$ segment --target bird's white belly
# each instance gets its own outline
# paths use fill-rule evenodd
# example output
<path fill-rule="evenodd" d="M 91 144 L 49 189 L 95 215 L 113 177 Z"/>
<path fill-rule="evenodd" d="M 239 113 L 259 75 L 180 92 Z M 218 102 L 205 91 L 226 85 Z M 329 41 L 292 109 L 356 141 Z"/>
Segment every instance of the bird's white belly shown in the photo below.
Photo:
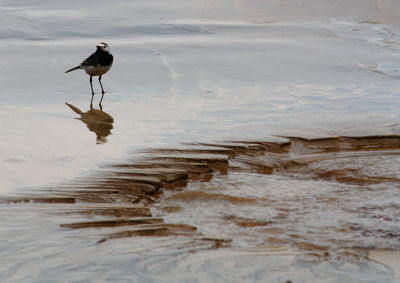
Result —
<path fill-rule="evenodd" d="M 111 67 L 111 65 L 105 67 L 101 66 L 88 66 L 84 67 L 85 72 L 89 75 L 94 76 L 100 76 L 108 72 L 108 71 Z"/>

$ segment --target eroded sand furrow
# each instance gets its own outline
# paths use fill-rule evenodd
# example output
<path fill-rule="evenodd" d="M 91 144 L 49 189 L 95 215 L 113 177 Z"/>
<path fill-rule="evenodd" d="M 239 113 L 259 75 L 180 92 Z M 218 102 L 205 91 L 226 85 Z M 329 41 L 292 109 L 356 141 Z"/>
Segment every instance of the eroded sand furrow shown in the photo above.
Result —
<path fill-rule="evenodd" d="M 89 177 L 78 180 L 59 188 L 52 188 L 47 194 L 1 198 L 2 203 L 49 203 L 70 205 L 67 210 L 64 206 L 64 213 L 81 215 L 82 221 L 69 223 L 60 223 L 61 227 L 71 229 L 95 228 L 100 229 L 125 226 L 125 230 L 107 231 L 99 242 L 122 237 L 145 236 L 175 236 L 196 237 L 197 241 L 214 241 L 215 247 L 230 243 L 229 239 L 204 238 L 192 225 L 164 223 L 162 218 L 152 217 L 148 206 L 158 201 L 164 190 L 182 191 L 190 182 L 208 182 L 217 174 L 228 174 L 234 172 L 264 174 L 295 174 L 298 178 L 309 179 L 318 179 L 357 185 L 376 184 L 383 182 L 400 182 L 399 178 L 384 176 L 372 176 L 357 169 L 339 168 L 327 168 L 312 167 L 311 165 L 318 162 L 339 160 L 374 155 L 400 155 L 400 136 L 369 136 L 365 137 L 334 137 L 314 139 L 307 139 L 299 137 L 271 138 L 273 140 L 235 141 L 208 143 L 186 144 L 179 148 L 166 148 L 146 150 L 147 157 L 137 161 L 108 165 L 101 171 Z M 237 197 L 215 192 L 195 191 L 187 192 L 183 191 L 173 194 L 172 199 L 189 202 L 201 198 L 206 200 L 211 199 L 238 204 L 243 203 L 258 203 L 256 198 Z M 237 217 L 224 218 L 246 228 L 268 226 L 271 222 Z M 321 251 L 320 246 L 304 241 L 297 241 L 292 242 L 298 249 Z M 163 208 L 164 213 L 180 211 L 179 205 Z M 104 219 L 93 221 L 83 221 L 95 215 Z"/>

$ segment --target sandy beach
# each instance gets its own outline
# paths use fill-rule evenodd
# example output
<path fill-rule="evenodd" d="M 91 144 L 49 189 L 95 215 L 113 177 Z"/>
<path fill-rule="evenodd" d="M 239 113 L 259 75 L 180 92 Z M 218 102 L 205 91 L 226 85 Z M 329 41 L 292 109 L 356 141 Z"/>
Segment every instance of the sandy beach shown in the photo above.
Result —
<path fill-rule="evenodd" d="M 193 1 L 104 1 L 40 1 L 2 1 L 0 24 L 1 75 L 0 80 L 0 115 L 3 137 L 0 141 L 0 232 L 0 282 L 342 282 L 399 282 L 400 220 L 399 169 L 400 138 L 399 99 L 400 58 L 400 5 L 394 1 L 353 0 L 349 1 Z M 93 52 L 98 42 L 107 42 L 115 59 L 112 69 L 102 79 L 106 92 L 101 109 L 97 106 L 101 96 L 99 84 L 94 84 L 94 108 L 90 108 L 89 76 L 80 71 L 63 74 Z"/>

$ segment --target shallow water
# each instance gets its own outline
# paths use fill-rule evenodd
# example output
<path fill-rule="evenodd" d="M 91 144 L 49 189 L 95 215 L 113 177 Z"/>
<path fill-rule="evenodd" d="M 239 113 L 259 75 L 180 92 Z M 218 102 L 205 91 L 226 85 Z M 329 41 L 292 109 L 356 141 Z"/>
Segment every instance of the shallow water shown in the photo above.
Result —
<path fill-rule="evenodd" d="M 43 186 L 89 172 L 100 163 L 126 157 L 126 152 L 142 147 L 166 145 L 184 141 L 207 141 L 229 137 L 257 137 L 261 135 L 286 134 L 301 136 L 310 135 L 338 134 L 361 135 L 398 132 L 398 107 L 397 98 L 398 79 L 396 72 L 399 39 L 397 25 L 334 21 L 317 22 L 253 24 L 245 22 L 214 22 L 174 19 L 156 21 L 150 25 L 124 17 L 107 25 L 116 32 L 105 35 L 116 58 L 112 71 L 103 78 L 107 92 L 103 109 L 114 118 L 115 123 L 107 144 L 96 146 L 96 136 L 73 118 L 79 117 L 63 104 L 69 102 L 85 112 L 89 109 L 90 90 L 87 76 L 78 71 L 68 74 L 62 72 L 89 55 L 95 43 L 91 37 L 62 35 L 75 27 L 68 25 L 70 13 L 56 20 L 51 15 L 38 19 L 34 11 L 40 14 L 50 9 L 37 5 L 28 13 L 22 8 L 8 8 L 3 12 L 16 30 L 26 30 L 26 26 L 17 21 L 20 17 L 33 22 L 30 33 L 37 34 L 34 40 L 4 31 L 0 46 L 4 58 L 1 63 L 5 72 L 0 81 L 2 102 L 1 109 L 2 130 L 5 137 L 1 143 L 2 191 L 7 192 Z M 90 18 L 86 28 L 92 28 L 103 20 Z M 30 76 L 21 76 L 22 71 Z"/>
<path fill-rule="evenodd" d="M 100 280 L 115 281 L 135 280 L 148 282 L 208 282 L 213 279 L 219 282 L 262 282 L 266 281 L 325 282 L 349 281 L 360 282 L 398 282 L 399 236 L 398 190 L 400 181 L 398 171 L 386 171 L 399 159 L 399 136 L 318 139 L 308 141 L 292 137 L 290 146 L 280 151 L 263 152 L 256 148 L 262 141 L 242 145 L 238 143 L 220 143 L 221 150 L 215 145 L 209 147 L 211 154 L 197 153 L 194 144 L 189 155 L 170 148 L 148 154 L 148 160 L 123 164 L 115 171 L 101 171 L 65 188 L 53 189 L 38 195 L 4 202 L 0 208 L 5 228 L 0 235 L 5 244 L 0 252 L 9 260 L 2 265 L 2 277 L 7 281 L 58 281 L 60 274 L 68 281 L 83 280 L 96 281 Z M 220 151 L 235 148 L 225 171 L 221 166 L 211 179 L 191 180 L 187 184 L 171 183 L 151 206 L 152 217 L 148 217 L 145 207 L 136 207 L 122 198 L 134 189 L 126 190 L 115 185 L 111 186 L 124 194 L 109 192 L 110 187 L 103 180 L 121 178 L 120 187 L 130 174 L 141 172 L 142 176 L 132 175 L 131 180 L 150 181 L 143 177 L 163 171 L 174 180 L 173 169 L 157 169 L 158 159 L 181 158 L 172 168 L 187 158 L 203 158 L 212 162 L 224 156 Z M 85 195 L 86 189 L 94 186 L 89 195 Z M 115 201 L 106 201 L 107 196 L 114 196 Z M 203 152 L 207 147 L 202 145 L 199 152 Z M 272 165 L 273 171 L 264 170 Z M 279 142 L 284 139 L 271 138 Z"/>
<path fill-rule="evenodd" d="M 336 157 L 332 160 L 318 162 L 301 169 L 294 169 L 294 173 L 288 172 L 270 175 L 239 172 L 217 177 L 206 183 L 191 183 L 188 188 L 181 192 L 165 192 L 165 198 L 157 206 L 175 207 L 177 211 L 166 213 L 166 221 L 195 225 L 203 233 L 211 237 L 232 238 L 234 246 L 244 247 L 280 245 L 286 245 L 319 251 L 335 251 L 348 248 L 363 249 L 375 248 L 384 249 L 399 249 L 399 225 L 398 203 L 400 180 L 398 172 L 379 171 L 375 164 L 387 168 L 399 162 L 398 151 L 392 156 L 381 157 L 382 151 L 378 157 L 363 156 L 358 158 Z M 348 175 L 331 174 L 327 176 L 326 172 L 346 169 L 351 170 Z M 358 168 L 362 175 L 357 180 Z"/>
<path fill-rule="evenodd" d="M 40 190 L 58 188 L 89 175 L 107 164 L 116 164 L 145 155 L 140 150 L 176 146 L 182 142 L 213 142 L 217 140 L 262 139 L 270 135 L 309 137 L 351 135 L 400 134 L 398 93 L 400 33 L 397 16 L 400 6 L 392 1 L 350 1 L 340 8 L 324 2 L 310 1 L 304 6 L 286 1 L 279 6 L 273 3 L 235 1 L 235 5 L 220 2 L 200 1 L 191 4 L 137 1 L 133 4 L 122 1 L 103 2 L 18 1 L 1 1 L 0 59 L 0 116 L 3 138 L 0 142 L 0 195 L 24 195 Z M 269 175 L 245 172 L 231 172 L 227 175 L 216 175 L 209 183 L 193 182 L 182 192 L 166 192 L 152 209 L 154 214 L 163 215 L 166 221 L 193 224 L 204 236 L 231 238 L 230 248 L 212 250 L 214 243 L 177 237 L 145 238 L 123 238 L 96 244 L 105 232 L 97 229 L 69 230 L 58 225 L 85 219 L 81 214 L 53 214 L 68 208 L 66 204 L 0 204 L 2 228 L 0 232 L 2 261 L 0 274 L 4 282 L 30 281 L 43 282 L 88 280 L 95 281 L 174 281 L 224 282 L 239 281 L 316 282 L 395 282 L 399 277 L 386 266 L 362 258 L 357 249 L 382 249 L 399 250 L 398 154 L 378 152 L 374 155 L 353 155 L 313 163 L 304 170 Z M 63 72 L 88 56 L 98 41 L 107 41 L 115 58 L 113 69 L 102 79 L 106 92 L 102 108 L 107 117 L 82 116 L 67 106 L 65 101 L 89 115 L 90 91 L 88 77 L 79 71 L 67 75 Z M 344 247 L 357 250 L 355 257 L 340 258 Z M 310 244 L 319 252 L 312 256 L 304 252 Z M 329 259 L 324 260 L 324 251 L 329 251 Z"/>

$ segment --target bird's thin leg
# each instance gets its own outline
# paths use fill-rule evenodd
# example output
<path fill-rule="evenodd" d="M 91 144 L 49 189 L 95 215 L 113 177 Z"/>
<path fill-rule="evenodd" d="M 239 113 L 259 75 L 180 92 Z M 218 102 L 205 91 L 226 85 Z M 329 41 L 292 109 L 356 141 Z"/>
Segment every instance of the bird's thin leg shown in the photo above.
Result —
<path fill-rule="evenodd" d="M 101 99 L 99 105 L 101 109 L 102 107 L 102 105 L 101 105 L 104 95 L 105 92 L 102 85 L 101 80 L 102 76 L 99 76 L 99 82 L 102 90 L 102 94 Z"/>
<path fill-rule="evenodd" d="M 102 91 L 103 95 L 105 92 L 102 85 L 101 80 L 102 76 L 99 76 L 99 81 Z"/>
<path fill-rule="evenodd" d="M 90 83 L 92 94 L 90 106 L 91 110 L 93 108 L 92 105 L 94 94 L 92 82 L 92 76 L 90 76 Z"/>

